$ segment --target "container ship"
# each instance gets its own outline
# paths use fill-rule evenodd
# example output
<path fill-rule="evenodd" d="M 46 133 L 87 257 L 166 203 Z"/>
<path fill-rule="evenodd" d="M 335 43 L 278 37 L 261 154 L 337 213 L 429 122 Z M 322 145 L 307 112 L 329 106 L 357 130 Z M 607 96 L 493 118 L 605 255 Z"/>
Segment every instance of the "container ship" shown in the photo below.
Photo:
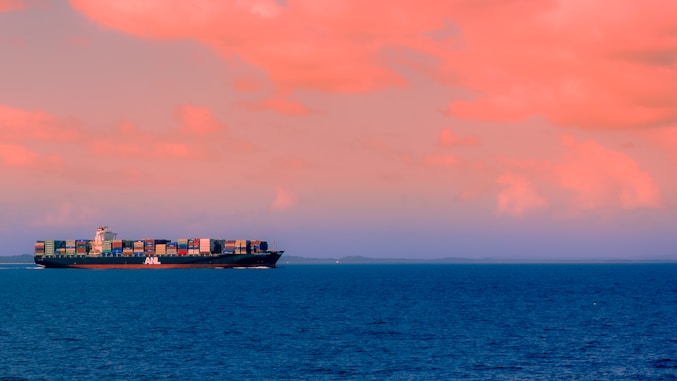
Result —
<path fill-rule="evenodd" d="M 175 241 L 163 239 L 119 240 L 116 233 L 111 232 L 107 226 L 97 228 L 94 240 L 56 240 L 36 241 L 35 246 L 34 259 L 36 264 L 48 268 L 218 268 L 261 267 L 274 268 L 284 251 L 269 250 L 267 242 L 258 240 L 231 240 L 204 238 L 180 239 Z"/>

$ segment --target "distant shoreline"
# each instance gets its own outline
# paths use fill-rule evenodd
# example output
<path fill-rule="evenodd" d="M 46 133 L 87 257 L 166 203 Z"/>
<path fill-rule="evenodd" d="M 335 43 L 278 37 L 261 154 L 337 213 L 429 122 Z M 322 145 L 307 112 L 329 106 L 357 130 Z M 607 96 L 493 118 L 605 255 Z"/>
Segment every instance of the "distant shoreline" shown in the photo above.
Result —
<path fill-rule="evenodd" d="M 289 256 L 289 257 L 284 256 L 279 260 L 278 265 L 301 265 L 324 264 L 322 265 L 335 264 L 648 264 L 677 263 L 677 259 L 643 259 L 639 260 L 629 259 L 595 259 L 585 260 L 551 259 L 547 260 L 541 259 L 509 259 L 487 258 L 476 259 L 468 258 L 448 258 L 426 259 L 394 258 L 349 257 L 337 258 L 310 258 Z"/>
<path fill-rule="evenodd" d="M 0 256 L 0 264 L 34 264 L 33 255 L 28 254 L 24 254 L 22 255 L 4 256 Z"/>

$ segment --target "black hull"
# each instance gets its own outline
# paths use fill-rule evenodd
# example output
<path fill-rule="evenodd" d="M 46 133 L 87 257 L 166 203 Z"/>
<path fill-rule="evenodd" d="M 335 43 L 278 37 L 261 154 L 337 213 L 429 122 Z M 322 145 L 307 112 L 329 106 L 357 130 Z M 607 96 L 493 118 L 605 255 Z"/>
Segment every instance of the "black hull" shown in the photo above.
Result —
<path fill-rule="evenodd" d="M 156 256 L 96 256 L 60 256 L 35 256 L 35 263 L 46 268 L 216 268 L 249 267 L 264 267 L 275 268 L 278 260 L 283 252 L 279 251 L 252 254 L 195 255 L 179 256 L 160 255 Z"/>

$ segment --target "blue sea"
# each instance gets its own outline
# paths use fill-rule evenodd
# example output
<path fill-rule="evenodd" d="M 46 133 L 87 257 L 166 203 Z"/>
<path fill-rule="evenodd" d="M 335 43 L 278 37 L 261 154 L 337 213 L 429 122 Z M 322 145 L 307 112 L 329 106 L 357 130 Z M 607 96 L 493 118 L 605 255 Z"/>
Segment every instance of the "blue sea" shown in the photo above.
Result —
<path fill-rule="evenodd" d="M 340 265 L 283 265 L 276 269 L 79 270 L 40 269 L 30 265 L 0 265 L 0 380 L 223 380 L 602 380 L 677 380 L 677 264 L 565 264 L 477 265 L 462 264 Z"/>

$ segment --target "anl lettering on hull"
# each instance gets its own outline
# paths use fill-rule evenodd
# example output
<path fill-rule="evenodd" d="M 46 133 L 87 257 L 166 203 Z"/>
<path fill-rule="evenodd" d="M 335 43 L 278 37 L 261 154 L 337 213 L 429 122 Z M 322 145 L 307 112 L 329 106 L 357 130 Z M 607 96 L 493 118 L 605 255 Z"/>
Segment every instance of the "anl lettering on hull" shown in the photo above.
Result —
<path fill-rule="evenodd" d="M 144 264 L 149 265 L 157 265 L 161 264 L 161 263 L 157 257 L 147 257 L 145 260 Z"/>

